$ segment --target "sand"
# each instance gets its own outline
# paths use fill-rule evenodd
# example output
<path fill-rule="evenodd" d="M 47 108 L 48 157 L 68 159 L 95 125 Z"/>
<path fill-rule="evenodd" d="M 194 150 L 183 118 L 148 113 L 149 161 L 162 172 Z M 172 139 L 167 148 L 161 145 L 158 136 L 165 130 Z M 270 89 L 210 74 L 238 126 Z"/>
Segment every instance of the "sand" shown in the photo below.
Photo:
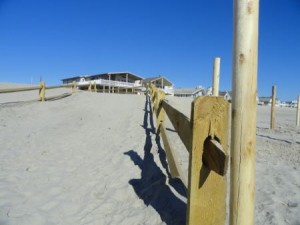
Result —
<path fill-rule="evenodd" d="M 162 143 L 155 133 L 155 121 L 151 118 L 148 104 L 144 95 L 127 95 L 79 92 L 74 95 L 55 101 L 43 102 L 25 102 L 37 98 L 37 91 L 31 91 L 0 95 L 0 224 L 28 224 L 32 225 L 45 224 L 152 224 L 185 224 L 186 194 L 182 184 L 179 180 L 170 178 Z M 272 131 L 268 129 L 269 121 L 269 107 L 258 107 L 257 147 L 257 183 L 256 224 L 300 224 L 299 212 L 300 198 L 299 158 L 300 152 L 300 129 L 295 126 L 295 109 L 278 108 L 277 121 L 277 128 Z M 176 135 L 169 125 L 172 141 L 181 157 L 181 162 L 187 175 L 187 152 L 181 148 Z M 170 103 L 188 115 L 191 101 L 187 99 L 169 98 Z M 55 89 L 45 93 L 53 95 L 72 91 L 69 89 Z M 7 87 L 7 84 L 2 84 L 1 88 Z"/>

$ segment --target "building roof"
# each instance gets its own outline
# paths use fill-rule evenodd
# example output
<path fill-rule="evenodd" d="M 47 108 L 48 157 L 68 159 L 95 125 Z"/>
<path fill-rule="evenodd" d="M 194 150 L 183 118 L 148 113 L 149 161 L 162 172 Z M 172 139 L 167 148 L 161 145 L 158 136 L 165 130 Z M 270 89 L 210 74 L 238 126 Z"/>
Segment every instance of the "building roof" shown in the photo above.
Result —
<path fill-rule="evenodd" d="M 174 91 L 174 95 L 194 95 L 198 93 L 199 92 L 204 90 L 204 88 L 200 87 L 197 87 L 193 88 L 175 88 Z"/>
<path fill-rule="evenodd" d="M 84 77 L 84 78 L 88 77 L 103 76 L 112 75 L 116 75 L 121 74 L 119 75 L 124 75 L 128 74 L 129 76 L 130 77 L 136 80 L 143 80 L 143 78 L 135 74 L 128 72 L 106 72 L 108 73 L 103 73 L 91 75 L 85 75 L 70 77 L 62 79 L 62 81 L 64 80 L 75 79 Z"/>
<path fill-rule="evenodd" d="M 173 84 L 173 83 L 163 76 L 155 76 L 157 77 L 152 77 L 144 79 L 143 83 L 144 81 L 145 83 L 152 82 L 153 82 L 157 80 L 162 79 L 164 80 L 164 84 L 166 84 L 166 86 L 172 86 Z"/>
<path fill-rule="evenodd" d="M 259 101 L 262 102 L 268 102 L 273 99 L 272 98 L 272 97 L 259 97 Z"/>
<path fill-rule="evenodd" d="M 229 94 L 230 98 L 232 96 L 232 92 L 230 91 L 219 91 L 219 96 L 222 96 L 223 97 L 227 94 Z"/>

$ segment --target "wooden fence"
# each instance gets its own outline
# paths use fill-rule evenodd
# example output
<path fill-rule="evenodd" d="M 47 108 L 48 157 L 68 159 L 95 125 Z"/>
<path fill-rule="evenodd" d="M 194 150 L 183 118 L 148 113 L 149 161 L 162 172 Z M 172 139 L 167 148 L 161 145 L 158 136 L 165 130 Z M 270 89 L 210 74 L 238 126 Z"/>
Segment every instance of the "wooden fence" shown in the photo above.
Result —
<path fill-rule="evenodd" d="M 228 123 L 229 103 L 221 97 L 204 96 L 197 98 L 193 101 L 191 115 L 190 119 L 169 104 L 163 91 L 160 91 L 152 84 L 150 89 L 153 111 L 156 116 L 157 131 L 161 135 L 166 153 L 171 175 L 173 177 L 179 177 L 184 182 L 186 178 L 180 167 L 179 161 L 167 135 L 165 122 L 167 116 L 172 124 L 189 153 L 188 185 L 186 184 L 188 191 L 187 218 L 187 224 L 192 225 L 198 224 L 209 225 L 219 225 L 225 223 L 226 213 L 226 175 L 228 160 Z"/>
<path fill-rule="evenodd" d="M 40 82 L 39 86 L 34 86 L 17 88 L 1 89 L 0 90 L 0 94 L 3 93 L 9 93 L 26 91 L 39 90 L 38 95 L 38 100 L 40 101 L 44 101 L 57 99 L 69 96 L 72 94 L 70 93 L 66 93 L 59 95 L 47 97 L 45 96 L 46 92 L 46 89 L 66 88 L 72 88 L 72 93 L 73 95 L 76 91 L 76 82 L 74 82 L 70 85 L 64 85 L 50 86 L 46 86 L 45 82 L 41 81 L 43 82 Z"/>

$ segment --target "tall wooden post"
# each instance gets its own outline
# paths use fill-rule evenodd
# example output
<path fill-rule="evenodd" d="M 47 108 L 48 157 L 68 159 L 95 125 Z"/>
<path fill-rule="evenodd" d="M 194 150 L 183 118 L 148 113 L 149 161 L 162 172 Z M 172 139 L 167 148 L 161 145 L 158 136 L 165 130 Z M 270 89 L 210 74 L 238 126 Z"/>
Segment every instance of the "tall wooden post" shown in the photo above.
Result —
<path fill-rule="evenodd" d="M 73 95 L 76 91 L 76 81 L 73 81 L 72 84 L 72 93 Z"/>
<path fill-rule="evenodd" d="M 92 83 L 90 81 L 89 84 L 88 91 L 91 92 L 92 90 Z"/>
<path fill-rule="evenodd" d="M 97 88 L 96 81 L 94 81 L 94 92 L 97 92 Z"/>
<path fill-rule="evenodd" d="M 215 58 L 214 58 L 213 75 L 213 96 L 219 96 L 219 84 L 220 68 L 220 59 L 221 58 L 217 57 Z"/>
<path fill-rule="evenodd" d="M 111 91 L 111 75 L 109 73 L 109 80 L 108 93 L 112 92 Z"/>
<path fill-rule="evenodd" d="M 45 82 L 43 81 L 40 82 L 39 95 L 39 100 L 41 101 L 45 101 L 45 87 L 46 89 Z"/>
<path fill-rule="evenodd" d="M 231 180 L 230 203 L 230 225 L 254 225 L 255 192 L 255 162 L 256 140 L 256 111 L 257 107 L 256 103 L 257 87 L 257 63 L 258 41 L 258 26 L 259 0 L 234 0 L 234 38 L 233 61 L 233 74 L 232 85 L 233 89 L 232 108 L 231 155 Z"/>
<path fill-rule="evenodd" d="M 276 96 L 276 86 L 274 86 L 276 85 L 272 86 L 272 100 L 271 113 L 271 117 L 270 128 L 273 129 L 275 128 L 275 112 Z"/>
<path fill-rule="evenodd" d="M 300 124 L 300 95 L 298 96 L 297 107 L 297 114 L 296 125 L 299 126 Z"/>

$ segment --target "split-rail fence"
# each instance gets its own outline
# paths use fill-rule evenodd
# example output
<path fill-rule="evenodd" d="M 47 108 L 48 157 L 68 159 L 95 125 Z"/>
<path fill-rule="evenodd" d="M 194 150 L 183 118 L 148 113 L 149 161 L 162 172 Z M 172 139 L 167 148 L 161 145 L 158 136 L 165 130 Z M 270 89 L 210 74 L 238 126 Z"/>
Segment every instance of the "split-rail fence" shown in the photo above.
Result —
<path fill-rule="evenodd" d="M 228 161 L 228 123 L 229 103 L 221 97 L 205 96 L 196 98 L 192 103 L 191 115 L 190 119 L 169 104 L 165 97 L 165 93 L 156 88 L 152 83 L 150 88 L 151 100 L 154 114 L 156 115 L 156 120 L 157 130 L 163 141 L 170 170 L 171 176 L 181 178 L 182 181 L 186 180 L 180 167 L 179 160 L 176 156 L 176 153 L 167 135 L 165 122 L 168 117 L 183 143 L 189 154 L 189 160 L 188 181 L 187 188 L 188 192 L 187 213 L 187 220 L 186 224 L 191 225 L 199 224 L 204 225 L 218 225 L 225 224 L 226 212 L 226 173 Z"/>

